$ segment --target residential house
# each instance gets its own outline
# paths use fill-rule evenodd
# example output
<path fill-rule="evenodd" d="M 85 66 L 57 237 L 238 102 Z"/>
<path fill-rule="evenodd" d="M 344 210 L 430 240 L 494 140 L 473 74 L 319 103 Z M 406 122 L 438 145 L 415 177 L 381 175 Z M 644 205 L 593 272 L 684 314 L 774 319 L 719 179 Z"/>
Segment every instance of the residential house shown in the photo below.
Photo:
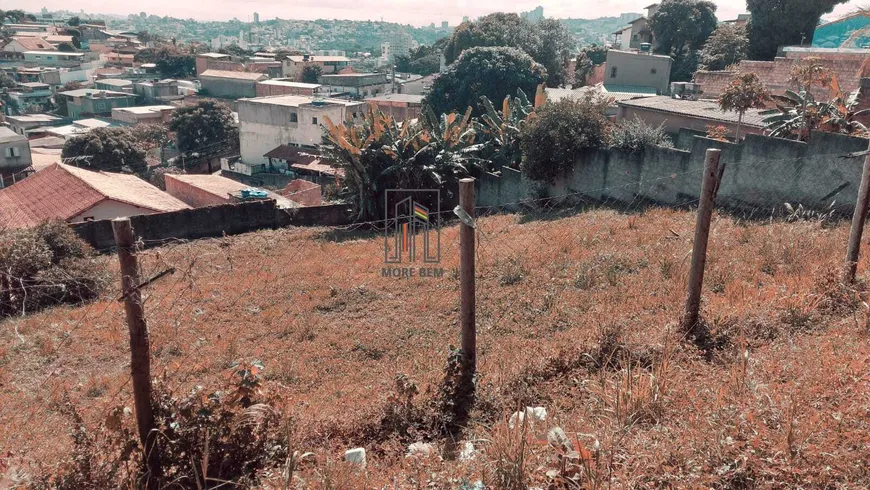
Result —
<path fill-rule="evenodd" d="M 663 125 L 666 132 L 672 135 L 678 135 L 681 129 L 685 129 L 701 134 L 705 134 L 710 126 L 723 126 L 732 134 L 736 133 L 739 117 L 738 113 L 722 111 L 719 106 L 717 101 L 709 100 L 685 100 L 677 99 L 667 96 L 658 96 L 624 101 L 618 103 L 619 111 L 618 120 L 639 118 L 653 126 Z M 750 109 L 744 114 L 741 129 L 741 134 L 763 134 L 764 126 L 762 113 L 764 109 Z"/>
<path fill-rule="evenodd" d="M 344 56 L 318 56 L 307 54 L 305 55 L 299 55 L 289 56 L 283 60 L 283 76 L 289 78 L 296 80 L 300 80 L 304 67 L 309 66 L 318 66 L 321 70 L 321 74 L 332 74 L 337 73 L 349 65 L 350 59 Z"/>
<path fill-rule="evenodd" d="M 203 93 L 211 97 L 232 98 L 256 97 L 256 86 L 258 82 L 268 79 L 267 75 L 259 73 L 231 71 L 209 69 L 199 75 Z"/>
<path fill-rule="evenodd" d="M 608 88 L 602 84 L 595 84 L 597 85 L 586 86 L 575 89 L 555 88 L 546 88 L 546 97 L 548 102 L 555 102 L 566 98 L 570 98 L 576 100 L 581 100 L 590 95 L 597 98 L 609 100 L 610 102 L 606 110 L 606 115 L 615 118 L 618 113 L 618 103 L 624 101 L 641 98 L 656 97 L 657 93 L 656 89 L 645 87 L 613 86 Z"/>
<path fill-rule="evenodd" d="M 659 8 L 659 4 L 653 4 L 646 7 L 646 16 L 640 17 L 632 21 L 626 26 L 613 33 L 615 37 L 614 48 L 625 50 L 632 49 L 640 49 L 642 45 L 649 44 L 653 50 L 656 45 L 654 34 L 651 29 L 650 20 L 655 14 Z"/>
<path fill-rule="evenodd" d="M 85 53 L 72 53 L 53 51 L 28 51 L 23 53 L 25 63 L 39 66 L 52 67 L 62 67 L 71 68 L 78 67 L 85 62 Z"/>
<path fill-rule="evenodd" d="M 282 189 L 277 191 L 277 193 L 303 206 L 318 206 L 323 204 L 322 190 L 322 186 L 310 181 L 302 179 L 297 179 L 290 182 Z"/>
<path fill-rule="evenodd" d="M 343 177 L 342 170 L 335 168 L 319 159 L 315 159 L 305 162 L 295 163 L 291 165 L 291 171 L 302 179 L 316 183 L 324 187 L 335 183 L 337 179 Z"/>
<path fill-rule="evenodd" d="M 10 129 L 16 133 L 23 136 L 29 137 L 32 132 L 37 132 L 40 128 L 47 127 L 56 126 L 64 122 L 63 118 L 48 114 L 25 114 L 13 116 L 5 116 Z"/>
<path fill-rule="evenodd" d="M 218 53 L 204 53 L 196 55 L 195 62 L 197 76 L 210 69 L 221 69 L 226 70 L 225 64 L 232 61 L 232 59 L 230 55 Z"/>
<path fill-rule="evenodd" d="M 440 76 L 440 72 L 419 78 L 416 78 L 400 83 L 399 88 L 400 93 L 414 95 L 425 95 L 433 83 Z"/>
<path fill-rule="evenodd" d="M 424 97 L 421 95 L 399 94 L 387 94 L 365 99 L 371 109 L 382 112 L 390 116 L 399 121 L 415 119 L 419 118 L 422 111 L 422 104 Z"/>
<path fill-rule="evenodd" d="M 17 57 L 23 59 L 24 52 L 43 51 L 55 51 L 56 48 L 46 40 L 40 37 L 33 37 L 13 36 L 0 50 L 5 53 L 15 53 L 21 56 Z"/>
<path fill-rule="evenodd" d="M 13 180 L 13 175 L 23 171 L 30 167 L 32 163 L 31 152 L 29 142 L 25 136 L 21 135 L 6 127 L 0 127 L 0 187 L 10 184 Z M 0 208 L 2 208 L 2 202 L 0 202 Z M 1 223 L 0 229 L 3 229 Z"/>
<path fill-rule="evenodd" d="M 251 186 L 219 175 L 209 174 L 166 174 L 165 178 L 166 192 L 194 208 L 219 205 L 243 201 L 242 192 Z M 293 200 L 280 194 L 266 190 L 267 199 L 274 199 L 278 208 L 283 209 L 297 208 L 301 206 Z"/>
<path fill-rule="evenodd" d="M 148 123 L 159 124 L 168 123 L 172 117 L 172 113 L 176 108 L 170 105 L 152 105 L 150 106 L 138 106 L 112 109 L 112 119 L 133 125 L 141 123 Z"/>
<path fill-rule="evenodd" d="M 668 56 L 611 49 L 607 53 L 604 74 L 604 85 L 608 87 L 612 86 L 631 87 L 646 87 L 654 89 L 659 93 L 666 93 L 669 88 L 670 75 L 673 59 Z"/>
<path fill-rule="evenodd" d="M 46 220 L 57 219 L 72 223 L 191 209 L 187 204 L 133 175 L 93 171 L 56 163 L 25 179 L 0 191 L 0 228 L 17 229 L 33 227 Z"/>
<path fill-rule="evenodd" d="M 52 91 L 49 84 L 38 82 L 25 82 L 19 84 L 12 90 L 7 93 L 9 97 L 18 108 L 19 112 L 23 113 L 41 109 L 51 102 Z"/>
<path fill-rule="evenodd" d="M 135 105 L 137 96 L 123 92 L 92 89 L 79 89 L 58 93 L 57 96 L 66 98 L 67 109 L 67 113 L 70 118 L 75 119 L 82 117 L 83 114 L 96 115 L 111 115 L 113 109 L 117 107 L 131 107 Z"/>
<path fill-rule="evenodd" d="M 57 137 L 66 140 L 86 134 L 92 130 L 97 128 L 114 127 L 118 127 L 122 125 L 119 121 L 115 121 L 110 119 L 96 118 L 78 119 L 69 125 L 59 126 L 44 127 L 44 134 L 53 137 Z"/>
<path fill-rule="evenodd" d="M 388 74 L 378 73 L 348 73 L 346 74 L 338 74 L 322 75 L 319 80 L 322 85 L 321 92 L 333 95 L 341 94 L 357 98 L 361 98 L 380 95 L 391 91 L 391 86 Z"/>
<path fill-rule="evenodd" d="M 277 79 L 272 79 L 259 82 L 256 87 L 256 96 L 260 97 L 280 95 L 294 95 L 313 96 L 320 93 L 322 85 L 292 81 L 291 79 L 286 79 L 281 78 Z"/>
<path fill-rule="evenodd" d="M 110 65 L 118 65 L 126 67 L 134 67 L 135 54 L 127 53 L 121 53 L 114 51 L 104 53 L 100 53 L 99 59 Z"/>
<path fill-rule="evenodd" d="M 149 104 L 153 104 L 162 102 L 164 103 L 183 98 L 178 80 L 170 79 L 156 80 L 135 83 L 133 87 L 134 93 L 142 98 L 143 102 Z"/>
<path fill-rule="evenodd" d="M 133 92 L 133 81 L 125 79 L 103 78 L 95 81 L 94 85 L 96 89 L 103 90 L 121 92 L 132 94 Z"/>
<path fill-rule="evenodd" d="M 238 100 L 238 106 L 240 141 L 240 152 L 243 164 L 251 165 L 267 163 L 266 153 L 282 145 L 287 145 L 313 148 L 322 141 L 322 125 L 327 118 L 337 124 L 349 119 L 359 120 L 365 110 L 366 103 L 327 98 L 323 99 L 293 95 L 278 96 Z"/>

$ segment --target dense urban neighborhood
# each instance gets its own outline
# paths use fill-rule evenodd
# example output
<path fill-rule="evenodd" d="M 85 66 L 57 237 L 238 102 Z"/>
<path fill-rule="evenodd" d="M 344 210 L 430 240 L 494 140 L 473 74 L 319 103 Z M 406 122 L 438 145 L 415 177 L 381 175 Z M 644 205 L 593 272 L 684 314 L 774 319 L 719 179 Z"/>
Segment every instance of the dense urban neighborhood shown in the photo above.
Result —
<path fill-rule="evenodd" d="M 122 16 L 67 10 L 0 10 L 0 489 L 219 488 L 345 489 L 868 488 L 870 313 L 864 229 L 870 207 L 870 9 L 831 15 L 845 0 L 746 0 L 745 14 L 720 19 L 716 1 L 664 0 L 619 12 L 593 19 L 547 17 L 544 6 L 416 26 L 379 21 L 266 19 L 254 10 L 222 22 L 133 13 Z"/>

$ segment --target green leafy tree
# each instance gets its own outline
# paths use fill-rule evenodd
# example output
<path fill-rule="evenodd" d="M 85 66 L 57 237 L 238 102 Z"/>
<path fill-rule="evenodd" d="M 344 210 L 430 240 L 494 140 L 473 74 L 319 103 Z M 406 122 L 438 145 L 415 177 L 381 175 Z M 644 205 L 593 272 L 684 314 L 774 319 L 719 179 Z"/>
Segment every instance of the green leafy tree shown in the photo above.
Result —
<path fill-rule="evenodd" d="M 32 14 L 27 13 L 19 9 L 12 10 L 0 10 L 0 25 L 10 23 L 35 22 L 37 18 Z"/>
<path fill-rule="evenodd" d="M 744 116 L 747 110 L 754 108 L 764 108 L 766 103 L 770 98 L 770 93 L 760 81 L 755 73 L 748 73 L 739 75 L 735 77 L 718 99 L 719 106 L 724 111 L 738 112 L 738 124 L 735 139 L 740 141 L 740 133 Z"/>
<path fill-rule="evenodd" d="M 673 148 L 673 142 L 666 132 L 663 123 L 658 126 L 653 126 L 636 116 L 632 119 L 624 119 L 611 127 L 609 133 L 609 145 L 613 148 L 619 149 L 626 152 L 636 154 L 644 152 L 647 147 L 654 146 L 669 148 Z"/>
<path fill-rule="evenodd" d="M 58 44 L 57 49 L 60 52 L 64 52 L 73 53 L 78 51 L 74 45 L 72 43 L 68 42 L 62 42 Z"/>
<path fill-rule="evenodd" d="M 503 13 L 499 12 L 485 16 L 473 22 L 467 22 L 460 25 L 445 44 L 444 53 L 447 63 L 452 63 L 459 59 L 463 51 L 475 47 L 512 47 L 524 51 L 545 68 L 549 74 L 548 85 L 554 87 L 564 84 L 564 72 L 570 60 L 570 53 L 574 52 L 575 44 L 574 39 L 560 21 L 548 19 L 533 23 L 527 21 L 512 13 Z"/>
<path fill-rule="evenodd" d="M 523 153 L 522 169 L 527 176 L 533 180 L 551 183 L 572 169 L 577 158 L 585 151 L 606 146 L 608 122 L 605 112 L 610 100 L 596 97 L 591 94 L 579 99 L 566 98 L 560 101 L 548 103 L 542 107 L 523 129 L 521 133 L 521 142 Z"/>
<path fill-rule="evenodd" d="M 439 72 L 441 62 L 439 54 L 435 53 L 412 60 L 409 64 L 409 72 L 412 73 L 424 76 Z"/>
<path fill-rule="evenodd" d="M 301 74 L 301 81 L 304 83 L 318 83 L 320 77 L 322 73 L 322 68 L 318 65 L 307 65 L 302 68 Z"/>
<path fill-rule="evenodd" d="M 446 72 L 435 80 L 425 100 L 436 114 L 455 112 L 463 112 L 470 106 L 477 115 L 485 110 L 479 105 L 480 97 L 484 96 L 491 100 L 502 100 L 520 89 L 527 93 L 534 93 L 539 85 L 547 80 L 546 70 L 528 55 L 518 49 L 502 47 L 476 47 L 464 51 L 458 60 L 449 67 Z"/>
<path fill-rule="evenodd" d="M 707 40 L 701 52 L 701 64 L 703 69 L 713 71 L 723 70 L 730 66 L 735 65 L 746 58 L 749 45 L 749 41 L 745 27 L 734 23 L 722 23 Z"/>
<path fill-rule="evenodd" d="M 799 45 L 802 40 L 807 41 L 812 40 L 816 28 L 822 15 L 831 12 L 836 5 L 846 3 L 847 0 L 747 0 L 747 8 L 751 14 L 751 19 L 748 27 L 749 49 L 749 58 L 755 60 L 772 60 L 776 57 L 779 46 Z"/>
<path fill-rule="evenodd" d="M 11 76 L 4 72 L 0 71 L 0 89 L 6 89 L 13 88 L 17 85 L 15 81 Z"/>
<path fill-rule="evenodd" d="M 607 48 L 603 46 L 592 45 L 592 46 L 585 47 L 580 51 L 583 53 L 591 60 L 594 65 L 600 65 L 606 62 Z"/>
<path fill-rule="evenodd" d="M 156 68 L 162 77 L 180 79 L 192 77 L 196 75 L 195 62 L 195 58 L 193 55 L 180 54 L 163 57 L 156 60 Z"/>
<path fill-rule="evenodd" d="M 673 55 L 689 50 L 699 50 L 717 27 L 717 22 L 715 13 L 717 8 L 714 3 L 704 0 L 664 0 L 650 21 L 657 45 L 657 51 L 662 54 Z"/>
<path fill-rule="evenodd" d="M 671 75 L 671 81 L 690 81 L 700 62 L 700 56 L 698 52 L 717 27 L 716 13 L 716 4 L 706 0 L 664 0 L 659 8 L 650 20 L 656 43 L 656 52 L 674 57 Z"/>
<path fill-rule="evenodd" d="M 244 49 L 236 44 L 230 44 L 230 45 L 220 48 L 218 52 L 223 54 L 227 54 L 233 56 L 244 57 L 251 56 L 255 53 L 253 51 Z"/>
<path fill-rule="evenodd" d="M 67 25 L 72 26 L 78 26 L 82 24 L 81 19 L 77 16 L 73 16 L 67 21 Z"/>
<path fill-rule="evenodd" d="M 72 138 L 65 143 L 62 152 L 62 158 L 85 157 L 81 161 L 80 166 L 86 166 L 92 169 L 119 172 L 123 171 L 139 174 L 147 170 L 144 151 L 138 146 L 136 137 L 131 129 L 124 127 L 120 128 L 96 128 L 86 134 Z"/>
<path fill-rule="evenodd" d="M 168 128 L 176 134 L 178 150 L 188 155 L 203 155 L 216 154 L 238 146 L 239 142 L 239 133 L 230 108 L 226 105 L 213 100 L 202 100 L 195 105 L 183 107 L 175 110 Z"/>

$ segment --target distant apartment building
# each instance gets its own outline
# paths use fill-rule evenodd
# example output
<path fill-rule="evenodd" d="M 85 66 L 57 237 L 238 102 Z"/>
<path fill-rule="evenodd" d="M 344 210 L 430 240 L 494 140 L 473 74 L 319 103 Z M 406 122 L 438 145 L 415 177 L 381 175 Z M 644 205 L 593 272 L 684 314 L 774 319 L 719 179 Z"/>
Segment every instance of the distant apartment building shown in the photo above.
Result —
<path fill-rule="evenodd" d="M 388 51 L 388 58 L 389 62 L 394 62 L 397 56 L 407 56 L 411 50 L 416 49 L 419 45 L 403 28 L 395 31 L 388 37 L 386 42 L 389 44 Z"/>
<path fill-rule="evenodd" d="M 11 183 L 13 174 L 16 174 L 28 168 L 32 165 L 30 146 L 28 139 L 24 136 L 6 127 L 0 127 L 0 187 Z"/>
<path fill-rule="evenodd" d="M 165 103 L 174 100 L 178 100 L 182 98 L 179 81 L 172 79 L 159 80 L 138 82 L 133 84 L 133 91 L 145 104 L 153 104 L 161 102 Z"/>
<path fill-rule="evenodd" d="M 365 103 L 334 99 L 322 99 L 293 95 L 279 96 L 238 100 L 238 106 L 240 141 L 240 152 L 243 164 L 267 164 L 267 152 L 283 145 L 314 148 L 322 141 L 322 126 L 328 117 L 335 125 L 349 119 L 359 119 L 365 110 Z"/>
<path fill-rule="evenodd" d="M 604 84 L 610 90 L 612 86 L 617 86 L 614 91 L 630 91 L 624 87 L 646 87 L 655 89 L 659 93 L 666 93 L 669 88 L 670 75 L 673 59 L 667 56 L 610 49 L 607 53 L 604 75 Z"/>
<path fill-rule="evenodd" d="M 83 114 L 92 115 L 111 115 L 113 109 L 119 107 L 130 107 L 135 105 L 136 101 L 135 95 L 122 92 L 93 89 L 80 89 L 58 93 L 57 96 L 66 98 L 67 110 L 68 116 L 73 119 L 79 119 Z"/>
<path fill-rule="evenodd" d="M 121 108 L 113 108 L 111 116 L 113 120 L 133 125 L 141 123 L 150 123 L 157 124 L 168 123 L 171 119 L 172 113 L 176 108 L 170 105 L 152 105 L 150 106 L 140 106 Z"/>
<path fill-rule="evenodd" d="M 268 79 L 267 75 L 260 73 L 229 71 L 210 69 L 199 75 L 199 78 L 204 94 L 213 97 L 230 98 L 237 99 L 235 98 L 255 97 L 257 83 Z"/>
<path fill-rule="evenodd" d="M 283 77 L 296 80 L 300 80 L 304 67 L 309 66 L 319 66 L 322 74 L 330 74 L 337 73 L 349 65 L 350 59 L 345 56 L 324 56 L 310 55 L 309 54 L 289 56 L 283 60 Z"/>
<path fill-rule="evenodd" d="M 398 94 L 388 94 L 366 99 L 371 109 L 381 112 L 392 117 L 398 121 L 409 120 L 419 118 L 422 111 L 423 95 Z"/>
<path fill-rule="evenodd" d="M 374 96 L 390 92 L 391 86 L 389 79 L 389 75 L 381 73 L 348 73 L 346 74 L 340 74 L 324 75 L 320 77 L 320 81 L 323 86 L 321 92 L 332 94 L 340 94 L 352 97 L 359 98 Z"/>
<path fill-rule="evenodd" d="M 28 51 L 23 53 L 25 64 L 30 64 L 49 67 L 77 67 L 85 62 L 85 53 L 70 53 L 54 51 Z"/>
<path fill-rule="evenodd" d="M 640 49 L 643 44 L 649 44 L 653 50 L 656 45 L 655 38 L 650 25 L 650 20 L 659 8 L 659 4 L 652 4 L 646 7 L 647 12 L 646 16 L 641 16 L 633 20 L 626 26 L 613 33 L 615 37 L 614 48 L 623 50 L 634 49 Z"/>
<path fill-rule="evenodd" d="M 261 97 L 279 95 L 296 95 L 313 96 L 320 93 L 322 86 L 321 84 L 306 83 L 293 81 L 290 79 L 271 79 L 259 82 L 256 87 L 256 96 Z"/>

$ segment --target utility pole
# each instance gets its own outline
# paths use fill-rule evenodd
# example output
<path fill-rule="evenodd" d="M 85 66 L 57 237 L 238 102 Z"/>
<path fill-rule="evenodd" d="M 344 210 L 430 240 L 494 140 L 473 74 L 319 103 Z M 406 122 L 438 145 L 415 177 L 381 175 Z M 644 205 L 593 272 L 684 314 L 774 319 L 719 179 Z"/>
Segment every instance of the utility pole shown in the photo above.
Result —
<path fill-rule="evenodd" d="M 856 206 L 853 215 L 848 245 L 846 261 L 846 275 L 845 279 L 849 282 L 854 282 L 856 275 L 864 226 L 868 215 L 868 207 L 870 207 L 870 153 L 865 158 Z"/>

